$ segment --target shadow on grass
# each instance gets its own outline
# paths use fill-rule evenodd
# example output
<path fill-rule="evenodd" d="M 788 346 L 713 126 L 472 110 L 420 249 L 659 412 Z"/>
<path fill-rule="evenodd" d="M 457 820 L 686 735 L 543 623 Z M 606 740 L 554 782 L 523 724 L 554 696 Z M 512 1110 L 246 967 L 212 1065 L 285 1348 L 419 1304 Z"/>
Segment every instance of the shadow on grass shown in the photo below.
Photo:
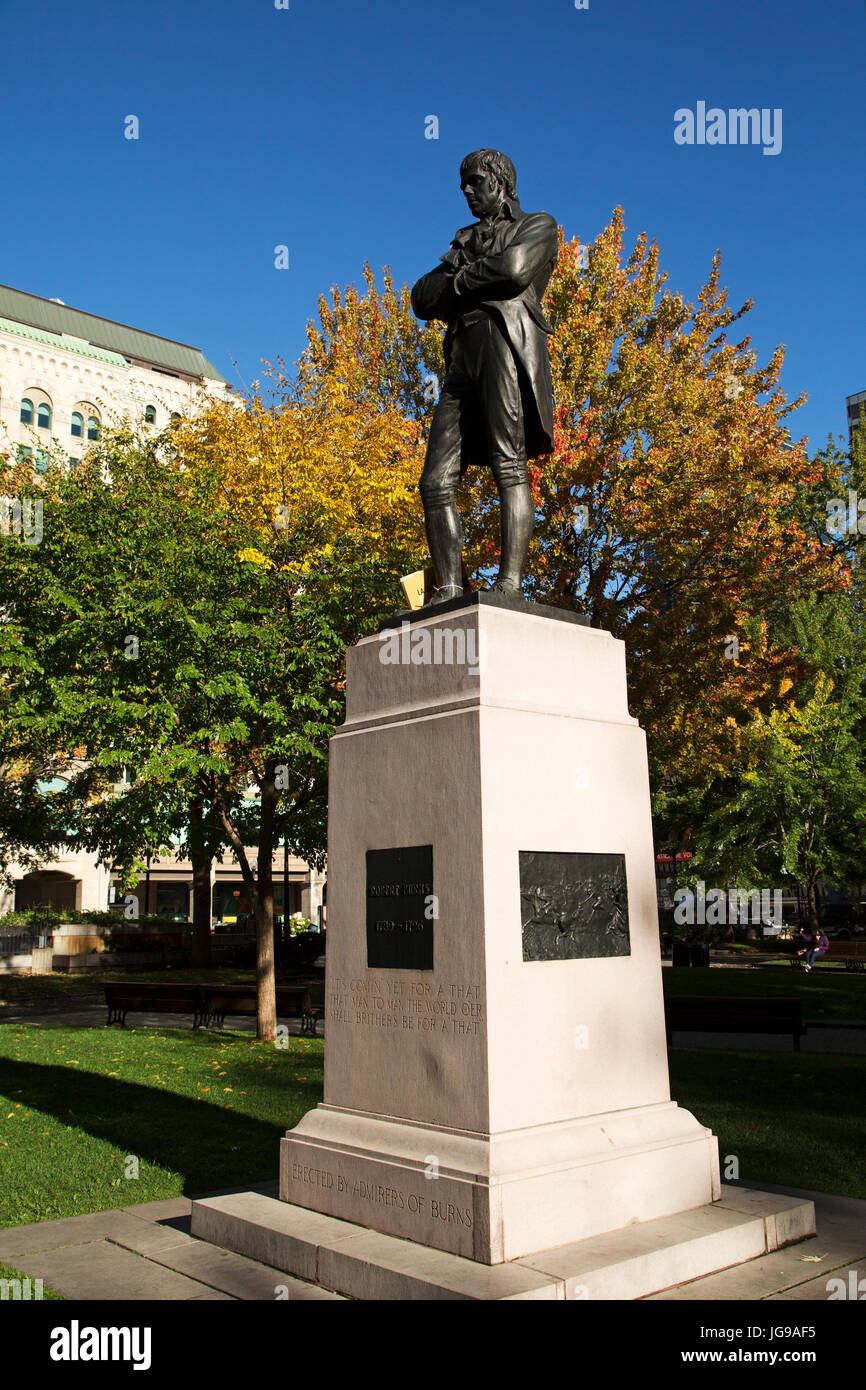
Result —
<path fill-rule="evenodd" d="M 776 969 L 768 968 L 742 970 L 699 967 L 679 969 L 671 967 L 662 971 L 664 992 L 667 997 L 690 995 L 718 998 L 741 996 L 751 998 L 791 998 L 802 1002 L 804 1019 L 858 1020 L 866 1018 L 866 973 L 849 972 L 839 967 L 820 967 L 813 972 L 795 971 L 788 967 Z"/>
<path fill-rule="evenodd" d="M 79 1076 L 66 1067 L 42 1065 L 5 1058 L 0 1059 L 0 1092 L 19 1094 L 27 1106 L 54 1117 L 59 1123 L 80 1129 L 128 1154 L 182 1175 L 184 1192 L 190 1194 L 274 1177 L 278 1161 L 278 1144 L 288 1127 L 296 1122 L 308 1107 L 303 1101 L 288 1122 L 270 1123 L 193 1098 L 86 1071 Z M 70 1142 L 70 1162 L 75 1158 Z"/>

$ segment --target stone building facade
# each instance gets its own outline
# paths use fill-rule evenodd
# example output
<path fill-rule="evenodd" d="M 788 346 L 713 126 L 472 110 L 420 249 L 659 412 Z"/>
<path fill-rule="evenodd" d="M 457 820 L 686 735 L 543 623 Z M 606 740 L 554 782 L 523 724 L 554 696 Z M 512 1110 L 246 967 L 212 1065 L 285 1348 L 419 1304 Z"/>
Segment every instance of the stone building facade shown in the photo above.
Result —
<path fill-rule="evenodd" d="M 0 286 L 0 448 L 14 447 L 31 451 L 39 467 L 39 456 L 50 447 L 66 453 L 73 468 L 104 425 L 126 422 L 151 425 L 158 431 L 208 397 L 231 398 L 229 383 L 200 350 L 4 286 Z"/>
<path fill-rule="evenodd" d="M 47 465 L 48 451 L 56 458 L 64 453 L 73 469 L 103 428 L 124 422 L 160 430 L 194 410 L 205 399 L 234 399 L 230 385 L 199 349 L 5 286 L 0 286 L 0 452 L 25 451 L 37 470 Z M 0 913 L 41 905 L 82 910 L 105 910 L 114 894 L 114 875 L 89 854 L 62 855 L 33 874 L 18 874 L 14 892 L 0 887 Z M 188 861 L 154 859 L 139 886 L 141 909 L 180 918 L 192 913 L 192 868 Z M 278 912 L 282 912 L 283 886 L 288 885 L 288 912 L 300 911 L 315 922 L 321 909 L 323 878 L 290 854 L 286 876 L 283 850 L 273 860 Z M 228 855 L 214 865 L 211 878 L 214 924 L 231 923 L 244 899 L 240 870 Z"/>

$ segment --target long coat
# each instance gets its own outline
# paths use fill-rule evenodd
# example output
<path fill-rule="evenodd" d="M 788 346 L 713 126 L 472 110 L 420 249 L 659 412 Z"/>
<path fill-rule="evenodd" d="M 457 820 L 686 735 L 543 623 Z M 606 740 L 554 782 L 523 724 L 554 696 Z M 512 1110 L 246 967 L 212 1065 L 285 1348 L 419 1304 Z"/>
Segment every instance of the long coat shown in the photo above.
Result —
<path fill-rule="evenodd" d="M 483 309 L 497 318 L 525 375 L 529 409 L 525 410 L 526 447 L 529 457 L 553 452 L 553 397 L 547 341 L 553 330 L 540 305 L 558 255 L 557 223 L 548 213 L 524 214 L 515 198 L 507 206 L 507 214 L 497 221 L 491 250 L 471 261 L 471 246 L 478 223 L 459 230 L 441 264 L 415 283 L 411 298 L 414 313 L 423 320 L 440 319 L 446 323 L 445 362 L 448 368 L 450 347 L 457 320 Z"/>

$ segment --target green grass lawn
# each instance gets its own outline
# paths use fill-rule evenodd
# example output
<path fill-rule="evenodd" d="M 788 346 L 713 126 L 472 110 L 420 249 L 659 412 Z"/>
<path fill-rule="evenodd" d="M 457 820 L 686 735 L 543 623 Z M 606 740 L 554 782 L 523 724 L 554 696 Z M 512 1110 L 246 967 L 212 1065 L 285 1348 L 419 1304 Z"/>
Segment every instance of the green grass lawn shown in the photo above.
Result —
<path fill-rule="evenodd" d="M 262 1181 L 276 1177 L 279 1140 L 322 1095 L 323 1040 L 290 1037 L 287 1050 L 257 1042 L 252 1035 L 212 1031 L 137 1029 L 118 1030 L 4 1025 L 0 1027 L 0 1227 Z"/>
<path fill-rule="evenodd" d="M 0 1025 L 0 1227 L 248 1184 L 276 1177 L 279 1138 L 322 1098 L 323 1040 L 289 1037 L 287 1049 L 257 1042 L 251 1034 L 185 1030 L 23 1027 Z M 671 1052 L 672 1096 L 718 1135 L 722 1158 L 735 1155 L 743 1178 L 866 1198 L 864 1087 L 866 1061 L 858 1056 L 674 1048 Z M 689 978 L 710 973 L 691 970 Z"/>
<path fill-rule="evenodd" d="M 866 1020 L 866 972 L 853 972 L 835 967 L 818 967 L 808 973 L 782 964 L 759 969 L 729 969 L 717 967 L 664 968 L 662 972 L 664 991 L 667 996 L 690 995 L 716 997 L 773 998 L 784 997 L 797 998 L 803 1002 L 803 1018 L 821 1020 Z"/>
<path fill-rule="evenodd" d="M 672 1097 L 717 1134 L 724 1178 L 726 1155 L 738 1158 L 739 1178 L 866 1199 L 866 1108 L 863 1100 L 866 1077 L 866 1058 L 855 1055 L 818 1055 L 673 1047 L 669 1051 Z"/>

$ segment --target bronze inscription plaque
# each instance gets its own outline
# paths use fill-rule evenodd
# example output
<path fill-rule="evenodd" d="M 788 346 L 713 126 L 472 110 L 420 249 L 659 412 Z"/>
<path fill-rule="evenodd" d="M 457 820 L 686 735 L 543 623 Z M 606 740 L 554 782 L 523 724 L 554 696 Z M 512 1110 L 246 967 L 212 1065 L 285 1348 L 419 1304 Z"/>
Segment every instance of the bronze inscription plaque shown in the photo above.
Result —
<path fill-rule="evenodd" d="M 366 905 L 367 965 L 371 968 L 388 968 L 434 970 L 434 940 L 433 853 L 431 845 L 366 851 Z"/>

